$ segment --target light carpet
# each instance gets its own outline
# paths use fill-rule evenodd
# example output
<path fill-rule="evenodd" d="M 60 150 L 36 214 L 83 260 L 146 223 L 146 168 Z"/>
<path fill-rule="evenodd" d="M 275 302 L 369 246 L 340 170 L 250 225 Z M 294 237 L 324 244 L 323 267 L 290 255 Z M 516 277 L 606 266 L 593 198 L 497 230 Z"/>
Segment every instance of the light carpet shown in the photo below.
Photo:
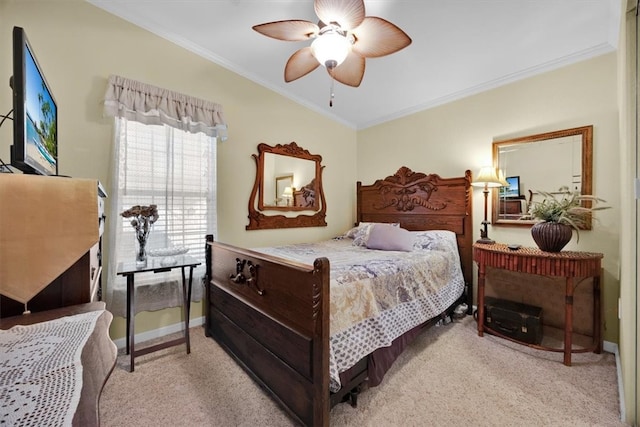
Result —
<path fill-rule="evenodd" d="M 469 316 L 461 320 L 423 332 L 399 358 L 378 387 L 366 389 L 359 396 L 357 409 L 342 403 L 331 409 L 331 426 L 626 426 L 620 419 L 615 358 L 611 353 L 598 354 L 588 353 L 574 354 L 572 367 L 562 365 L 562 353 L 540 351 L 489 335 L 478 337 L 474 320 Z M 100 403 L 101 425 L 106 426 L 288 426 L 296 425 L 287 415 L 212 339 L 205 337 L 203 327 L 191 328 L 191 354 L 187 356 L 184 345 L 136 358 L 135 372 L 128 373 L 128 356 L 120 355 L 115 369 L 105 386 Z"/>

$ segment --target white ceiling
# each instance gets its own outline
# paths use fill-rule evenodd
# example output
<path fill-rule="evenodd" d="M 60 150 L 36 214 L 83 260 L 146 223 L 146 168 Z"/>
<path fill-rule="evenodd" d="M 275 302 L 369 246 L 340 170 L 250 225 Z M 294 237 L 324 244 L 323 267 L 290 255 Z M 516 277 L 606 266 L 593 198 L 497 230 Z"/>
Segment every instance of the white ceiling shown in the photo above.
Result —
<path fill-rule="evenodd" d="M 284 67 L 289 56 L 309 42 L 287 42 L 268 38 L 252 30 L 253 25 L 277 20 L 302 19 L 317 22 L 311 0 L 86 0 L 91 3 L 268 88 L 355 129 L 361 129 L 505 84 L 520 79 L 615 50 L 617 46 L 621 1 L 614 0 L 365 0 L 366 15 L 385 18 L 404 30 L 414 40 L 410 46 L 392 55 L 367 60 L 364 78 L 360 87 L 354 88 L 336 83 L 334 106 L 329 108 L 331 79 L 322 67 L 291 83 L 284 83 Z"/>

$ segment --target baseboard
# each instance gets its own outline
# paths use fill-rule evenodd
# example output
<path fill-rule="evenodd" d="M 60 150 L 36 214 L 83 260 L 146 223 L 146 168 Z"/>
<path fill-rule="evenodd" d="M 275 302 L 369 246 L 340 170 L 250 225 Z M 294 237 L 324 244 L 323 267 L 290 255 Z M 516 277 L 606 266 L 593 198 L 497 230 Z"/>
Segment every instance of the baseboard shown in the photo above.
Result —
<path fill-rule="evenodd" d="M 618 387 L 619 397 L 620 413 L 621 421 L 625 422 L 626 418 L 625 400 L 623 382 L 621 362 L 620 357 L 618 344 L 614 343 L 604 341 L 603 350 L 615 354 Z"/>
<path fill-rule="evenodd" d="M 618 350 L 618 347 L 616 343 L 605 341 L 603 341 L 603 351 L 614 354 L 617 354 Z"/>
<path fill-rule="evenodd" d="M 184 322 L 180 322 L 157 329 L 134 335 L 136 344 L 168 335 L 174 333 L 182 331 L 184 327 Z M 196 326 L 204 325 L 205 317 L 201 317 L 190 319 L 189 322 L 190 328 Z M 119 339 L 113 341 L 119 349 L 126 347 L 126 338 L 121 338 Z"/>

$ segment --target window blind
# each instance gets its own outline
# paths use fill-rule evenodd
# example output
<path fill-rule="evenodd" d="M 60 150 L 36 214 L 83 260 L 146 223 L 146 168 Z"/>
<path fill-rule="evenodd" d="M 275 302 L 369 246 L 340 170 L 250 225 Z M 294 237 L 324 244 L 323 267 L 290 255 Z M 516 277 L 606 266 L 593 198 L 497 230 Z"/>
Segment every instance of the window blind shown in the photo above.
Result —
<path fill-rule="evenodd" d="M 203 263 L 194 270 L 193 295 L 195 301 L 201 298 L 200 282 L 205 273 L 204 258 L 204 236 L 209 233 L 216 234 L 216 139 L 201 133 L 190 133 L 165 125 L 149 125 L 118 118 L 116 129 L 117 175 L 114 183 L 117 187 L 117 193 L 112 210 L 115 242 L 110 263 L 112 273 L 110 283 L 114 284 L 110 308 L 115 314 L 124 314 L 126 279 L 114 274 L 118 262 L 132 260 L 135 254 L 135 235 L 129 219 L 120 216 L 121 212 L 135 205 L 158 205 L 159 218 L 152 226 L 146 251 L 183 246 L 188 248 L 190 255 Z M 157 274 L 143 273 L 136 275 L 136 311 L 151 310 L 181 305 L 181 272 L 177 269 L 169 272 Z"/>

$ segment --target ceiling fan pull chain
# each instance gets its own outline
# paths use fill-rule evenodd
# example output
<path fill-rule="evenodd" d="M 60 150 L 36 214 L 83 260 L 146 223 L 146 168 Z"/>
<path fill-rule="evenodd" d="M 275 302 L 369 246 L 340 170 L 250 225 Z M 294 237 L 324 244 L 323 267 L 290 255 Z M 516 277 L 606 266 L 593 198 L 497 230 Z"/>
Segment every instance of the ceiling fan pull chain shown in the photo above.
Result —
<path fill-rule="evenodd" d="M 330 93 L 330 99 L 329 106 L 332 107 L 333 105 L 333 100 L 335 96 L 334 89 L 334 84 L 335 80 L 332 76 L 331 78 Z"/>

